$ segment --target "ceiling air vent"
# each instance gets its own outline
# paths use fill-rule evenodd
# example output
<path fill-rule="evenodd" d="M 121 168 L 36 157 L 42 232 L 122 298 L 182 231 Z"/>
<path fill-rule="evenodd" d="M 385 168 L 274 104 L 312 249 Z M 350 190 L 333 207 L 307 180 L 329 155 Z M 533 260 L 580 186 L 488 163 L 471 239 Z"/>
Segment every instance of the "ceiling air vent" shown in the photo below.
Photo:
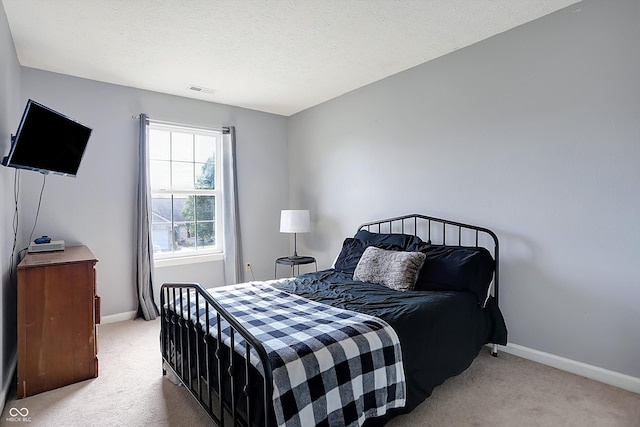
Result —
<path fill-rule="evenodd" d="M 203 87 L 194 85 L 190 85 L 188 88 L 190 91 L 199 93 L 205 95 L 213 95 L 216 91 L 213 89 Z"/>

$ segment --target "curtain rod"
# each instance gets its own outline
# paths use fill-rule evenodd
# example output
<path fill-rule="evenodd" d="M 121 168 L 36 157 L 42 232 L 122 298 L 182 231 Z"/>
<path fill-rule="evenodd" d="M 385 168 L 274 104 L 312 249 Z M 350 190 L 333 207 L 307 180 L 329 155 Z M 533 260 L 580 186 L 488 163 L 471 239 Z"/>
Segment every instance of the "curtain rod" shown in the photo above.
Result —
<path fill-rule="evenodd" d="M 213 131 L 220 131 L 224 133 L 230 133 L 231 127 L 209 127 L 194 125 L 189 125 L 187 124 L 174 122 L 151 119 L 147 115 L 147 122 L 151 122 L 162 125 L 181 127 L 188 127 L 196 129 L 208 130 Z M 140 115 L 132 115 L 132 119 L 138 120 L 140 119 Z"/>

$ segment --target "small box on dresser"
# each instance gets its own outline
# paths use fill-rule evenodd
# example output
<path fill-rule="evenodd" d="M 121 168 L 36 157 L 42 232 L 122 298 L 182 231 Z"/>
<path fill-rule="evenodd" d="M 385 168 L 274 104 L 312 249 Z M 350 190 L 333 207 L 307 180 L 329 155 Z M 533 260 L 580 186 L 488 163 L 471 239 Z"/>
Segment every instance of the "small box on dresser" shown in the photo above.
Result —
<path fill-rule="evenodd" d="M 27 254 L 18 266 L 18 308 L 17 312 L 18 346 L 17 379 L 18 399 L 98 376 L 97 341 L 96 325 L 100 322 L 100 299 L 96 293 L 96 258 L 86 246 L 71 246 L 62 251 L 35 253 Z"/>

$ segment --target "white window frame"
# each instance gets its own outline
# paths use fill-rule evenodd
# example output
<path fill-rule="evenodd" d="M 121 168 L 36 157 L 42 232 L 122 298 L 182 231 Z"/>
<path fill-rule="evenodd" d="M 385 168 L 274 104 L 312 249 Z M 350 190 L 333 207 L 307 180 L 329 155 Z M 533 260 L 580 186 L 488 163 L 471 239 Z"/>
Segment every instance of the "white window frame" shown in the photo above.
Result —
<path fill-rule="evenodd" d="M 147 124 L 147 144 L 151 145 L 151 130 L 157 130 L 215 137 L 215 175 L 214 180 L 216 189 L 210 190 L 183 190 L 160 188 L 154 188 L 150 178 L 150 190 L 152 199 L 156 196 L 164 196 L 207 195 L 214 196 L 215 200 L 215 246 L 205 249 L 196 249 L 192 251 L 170 252 L 154 252 L 154 263 L 156 267 L 178 265 L 188 263 L 212 261 L 221 259 L 223 255 L 222 244 L 223 187 L 222 176 L 222 165 L 221 144 L 223 132 L 219 130 L 176 124 L 168 124 L 149 120 Z"/>

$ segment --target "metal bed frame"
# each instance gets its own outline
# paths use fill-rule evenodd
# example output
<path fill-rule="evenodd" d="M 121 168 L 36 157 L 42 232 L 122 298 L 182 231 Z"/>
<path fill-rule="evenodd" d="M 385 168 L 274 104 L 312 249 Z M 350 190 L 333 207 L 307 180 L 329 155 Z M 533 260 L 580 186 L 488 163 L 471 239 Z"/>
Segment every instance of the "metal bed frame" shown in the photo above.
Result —
<path fill-rule="evenodd" d="M 359 226 L 358 230 L 365 229 L 370 232 L 387 233 L 396 233 L 409 234 L 423 238 L 426 243 L 431 244 L 436 240 L 437 244 L 453 246 L 461 246 L 484 247 L 490 251 L 494 260 L 494 273 L 492 282 L 489 289 L 490 294 L 494 297 L 496 305 L 498 308 L 499 290 L 499 243 L 497 235 L 492 231 L 486 228 L 445 219 L 416 214 L 411 214 L 393 218 L 366 223 Z M 493 343 L 491 353 L 496 358 L 498 354 L 498 345 Z"/>
<path fill-rule="evenodd" d="M 271 365 L 266 350 L 239 322 L 198 283 L 164 283 L 161 289 L 161 334 L 160 338 L 164 375 L 167 368 L 171 370 L 211 418 L 217 426 L 231 425 L 248 427 L 254 425 L 270 426 L 274 424 L 272 401 L 273 390 Z M 491 252 L 495 261 L 493 281 L 490 290 L 497 304 L 499 287 L 499 246 L 497 236 L 489 229 L 444 219 L 417 214 L 413 214 L 362 224 L 358 229 L 381 233 L 397 233 L 410 234 L 420 237 L 428 243 L 456 246 L 485 247 Z M 192 299 L 197 307 L 203 304 L 205 313 L 215 313 L 217 326 L 211 327 L 208 322 L 192 321 L 202 317 L 191 308 Z M 251 383 L 256 373 L 251 361 L 251 349 L 257 353 L 264 371 L 259 384 Z M 231 346 L 222 345 L 211 333 L 221 336 L 221 318 L 230 326 Z M 233 350 L 238 335 L 244 339 L 244 357 L 240 356 Z M 498 346 L 494 343 L 490 354 L 497 356 Z M 256 394 L 261 395 L 261 399 L 256 400 Z M 260 422 L 255 424 L 257 418 Z"/>

